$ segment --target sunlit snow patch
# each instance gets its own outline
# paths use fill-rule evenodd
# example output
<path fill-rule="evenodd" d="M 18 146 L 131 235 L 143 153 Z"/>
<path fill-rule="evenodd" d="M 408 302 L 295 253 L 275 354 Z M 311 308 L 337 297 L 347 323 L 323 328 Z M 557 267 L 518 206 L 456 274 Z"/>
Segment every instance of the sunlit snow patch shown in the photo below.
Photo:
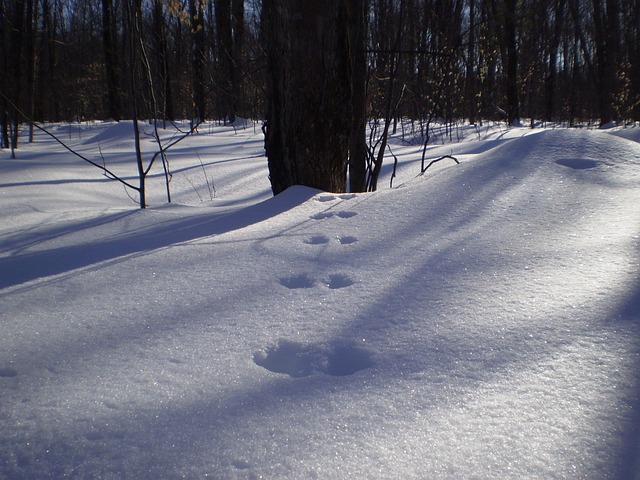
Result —
<path fill-rule="evenodd" d="M 359 371 L 373 366 L 370 352 L 356 345 L 337 342 L 326 344 L 302 344 L 281 339 L 276 345 L 254 353 L 253 360 L 259 366 L 276 373 L 283 373 L 295 378 L 321 373 L 334 376 L 342 376 L 351 375 Z"/>

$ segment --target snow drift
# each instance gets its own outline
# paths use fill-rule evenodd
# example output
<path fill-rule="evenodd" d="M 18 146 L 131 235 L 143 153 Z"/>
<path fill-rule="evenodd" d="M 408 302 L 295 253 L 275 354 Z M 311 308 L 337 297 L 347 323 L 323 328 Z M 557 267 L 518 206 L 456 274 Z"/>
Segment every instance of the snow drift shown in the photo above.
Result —
<path fill-rule="evenodd" d="M 23 479 L 52 478 L 639 478 L 640 432 L 640 145 L 602 131 L 512 129 L 496 137 L 432 147 L 430 154 L 454 153 L 462 162 L 419 175 L 420 149 L 396 141 L 394 148 L 401 160 L 395 188 L 371 194 L 334 194 L 297 187 L 269 200 L 264 158 L 256 158 L 257 134 L 212 129 L 211 133 L 195 136 L 170 158 L 174 169 L 190 173 L 189 182 L 175 182 L 177 204 L 138 212 L 112 183 L 96 180 L 96 173 L 51 149 L 45 141 L 23 148 L 17 161 L 0 160 L 0 326 L 0 478 Z M 206 167 L 221 189 L 214 200 L 203 205 L 193 191 L 204 187 L 199 170 Z M 124 155 L 114 148 L 107 157 L 127 169 Z"/>

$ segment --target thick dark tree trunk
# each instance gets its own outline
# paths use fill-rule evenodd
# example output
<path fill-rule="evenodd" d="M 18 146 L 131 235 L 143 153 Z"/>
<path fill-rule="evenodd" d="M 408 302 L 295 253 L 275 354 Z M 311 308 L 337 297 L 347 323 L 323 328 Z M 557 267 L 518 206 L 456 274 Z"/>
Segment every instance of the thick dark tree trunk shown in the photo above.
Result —
<path fill-rule="evenodd" d="M 476 0 L 469 0 L 469 25 L 468 48 L 466 76 L 466 99 L 469 122 L 472 126 L 476 123 L 477 111 L 476 95 L 477 89 L 477 80 L 475 64 L 476 60 L 476 36 L 475 31 L 476 13 Z"/>
<path fill-rule="evenodd" d="M 349 188 L 351 192 L 362 192 L 366 190 L 366 169 L 368 150 L 366 136 L 366 102 L 367 98 L 366 85 L 367 68 L 366 61 L 366 35 L 365 28 L 366 0 L 352 0 L 348 3 L 351 10 L 349 14 L 349 34 L 351 49 L 350 55 L 352 76 L 351 83 L 352 118 L 351 123 L 349 155 Z"/>
<path fill-rule="evenodd" d="M 268 108 L 265 139 L 272 190 L 276 195 L 289 187 L 298 184 L 334 192 L 345 192 L 351 117 L 350 98 L 351 90 L 348 47 L 347 3 L 340 0 L 319 0 L 313 3 L 294 0 L 265 0 L 263 5 L 264 25 L 268 51 Z"/>
<path fill-rule="evenodd" d="M 7 20 L 5 10 L 4 2 L 0 1 L 0 68 L 3 73 L 0 77 L 0 91 L 6 92 L 7 80 L 5 72 L 7 72 L 7 43 L 5 33 L 6 28 L 7 30 Z M 0 100 L 0 148 L 9 148 L 8 123 L 7 111 L 8 106 L 4 96 Z"/>
<path fill-rule="evenodd" d="M 107 84 L 107 116 L 119 122 L 120 118 L 120 111 L 118 89 L 118 84 L 115 49 L 115 26 L 113 4 L 113 0 L 102 0 L 102 23 L 103 45 L 105 61 L 105 68 Z"/>

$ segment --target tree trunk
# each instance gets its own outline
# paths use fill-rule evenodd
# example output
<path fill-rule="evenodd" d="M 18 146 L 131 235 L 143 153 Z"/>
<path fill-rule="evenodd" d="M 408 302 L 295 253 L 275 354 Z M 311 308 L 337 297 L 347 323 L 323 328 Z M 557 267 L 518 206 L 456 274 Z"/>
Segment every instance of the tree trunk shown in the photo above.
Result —
<path fill-rule="evenodd" d="M 351 192 L 362 192 L 366 190 L 366 168 L 368 151 L 366 137 L 366 103 L 367 99 L 366 84 L 367 67 L 366 62 L 366 25 L 365 21 L 366 9 L 366 0 L 352 0 L 348 3 L 350 8 L 349 17 L 349 34 L 351 49 L 350 55 L 352 76 L 351 81 L 351 93 L 352 111 L 349 152 L 349 188 Z"/>
<path fill-rule="evenodd" d="M 24 0 L 16 0 L 13 4 L 13 8 L 11 24 L 11 29 L 9 35 L 10 40 L 8 69 L 9 77 L 9 89 L 11 101 L 18 107 L 20 106 L 20 100 L 22 92 L 22 74 L 23 34 L 25 7 Z M 11 152 L 11 158 L 15 158 L 15 150 L 18 146 L 19 130 L 19 121 L 20 113 L 14 108 L 9 108 L 9 137 Z"/>
<path fill-rule="evenodd" d="M 196 122 L 203 121 L 207 115 L 206 109 L 205 86 L 204 72 L 205 68 L 205 42 L 204 13 L 201 0 L 189 0 L 189 11 L 191 23 L 192 49 L 192 54 L 191 58 L 193 73 L 193 100 L 194 110 L 193 117 Z"/>
<path fill-rule="evenodd" d="M 217 50 L 218 64 L 222 81 L 218 95 L 219 114 L 223 117 L 224 121 L 233 121 L 235 118 L 235 105 L 233 80 L 235 76 L 235 67 L 233 55 L 233 36 L 231 24 L 231 0 L 215 0 L 216 24 Z"/>
<path fill-rule="evenodd" d="M 265 142 L 271 183 L 275 195 L 291 186 L 298 184 L 333 192 L 345 192 L 351 118 L 349 61 L 348 48 L 347 3 L 339 0 L 321 0 L 311 3 L 294 0 L 265 0 L 263 4 L 264 26 L 268 52 L 268 107 Z"/>
<path fill-rule="evenodd" d="M 475 39 L 476 40 L 475 28 L 476 16 L 475 12 L 476 0 L 469 0 L 469 22 L 468 45 L 466 89 L 466 100 L 468 112 L 469 123 L 473 126 L 476 122 L 477 110 L 476 98 L 477 84 L 475 65 L 476 60 L 477 62 L 475 46 L 476 47 Z"/>
<path fill-rule="evenodd" d="M 507 121 L 510 126 L 516 123 L 520 120 L 520 111 L 518 93 L 518 53 L 516 21 L 516 16 L 517 0 L 504 0 L 504 37 L 505 59 L 506 102 L 507 110 Z"/>
<path fill-rule="evenodd" d="M 620 32 L 619 17 L 619 0 L 593 0 L 596 47 L 596 59 L 599 91 L 598 104 L 601 127 L 615 119 L 615 114 L 613 105 L 617 87 L 618 36 Z"/>
<path fill-rule="evenodd" d="M 5 35 L 5 31 L 7 28 L 7 22 L 4 2 L 0 0 L 0 68 L 2 72 L 7 72 L 7 40 Z M 8 122 L 7 112 L 8 106 L 6 100 L 3 96 L 0 100 L 0 148 L 9 148 Z M 0 91 L 4 92 L 6 91 L 7 83 L 6 75 L 3 73 L 0 77 Z"/>
<path fill-rule="evenodd" d="M 118 90 L 118 84 L 115 49 L 115 29 L 113 5 L 113 0 L 102 0 L 102 28 L 103 44 L 105 63 L 105 69 L 107 84 L 107 117 L 117 121 L 120 121 L 120 114 Z"/>
<path fill-rule="evenodd" d="M 155 54 L 154 69 L 154 76 L 157 80 L 155 83 L 159 86 L 162 105 L 162 113 L 163 120 L 174 120 L 175 118 L 171 88 L 171 78 L 168 57 L 168 52 L 165 23 L 162 0 L 154 0 L 153 9 L 153 38 Z"/>

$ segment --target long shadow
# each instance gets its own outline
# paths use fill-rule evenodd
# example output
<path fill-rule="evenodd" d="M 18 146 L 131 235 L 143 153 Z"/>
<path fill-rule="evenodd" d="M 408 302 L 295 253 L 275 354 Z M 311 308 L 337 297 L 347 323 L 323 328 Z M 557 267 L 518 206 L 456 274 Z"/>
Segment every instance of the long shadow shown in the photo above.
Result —
<path fill-rule="evenodd" d="M 29 186 L 54 185 L 86 184 L 97 183 L 111 183 L 115 181 L 104 176 L 100 178 L 89 179 L 87 178 L 81 179 L 64 179 L 52 180 L 34 181 L 20 182 L 4 183 L 0 184 L 0 188 L 22 187 Z M 128 181 L 128 178 L 124 179 Z"/>
<path fill-rule="evenodd" d="M 140 441 L 138 455 L 129 465 L 114 462 L 114 470 L 108 473 L 122 476 L 138 474 L 138 478 L 161 478 L 177 478 L 196 449 L 198 461 L 217 447 L 228 450 L 237 427 L 247 426 L 253 417 L 284 411 L 288 408 L 304 405 L 312 409 L 334 393 L 321 381 L 313 377 L 306 379 L 273 378 L 260 384 L 253 384 L 239 389 L 233 394 L 221 399 L 210 396 L 200 400 L 190 401 L 149 410 L 140 405 L 132 414 L 124 415 L 114 410 L 108 427 L 92 436 L 98 439 L 119 435 L 126 435 Z M 438 266 L 442 257 L 451 256 L 453 250 L 427 259 L 414 272 L 374 301 L 352 321 L 337 337 L 354 336 L 362 329 L 371 329 L 371 319 L 383 313 L 394 314 L 393 301 L 399 298 L 417 298 L 433 285 L 424 282 Z M 502 356 L 497 360 L 487 356 L 482 363 L 488 367 L 487 374 L 517 362 L 525 362 L 530 358 L 553 353 L 557 345 L 542 343 L 524 345 L 524 339 L 517 336 L 501 338 L 499 332 L 487 335 L 490 345 L 510 352 L 510 356 Z M 74 452 L 79 452 L 83 445 L 73 437 L 72 431 L 65 431 L 59 436 L 54 435 L 42 440 L 59 443 L 51 449 L 61 467 L 73 462 Z M 432 350 L 430 358 L 416 358 L 416 369 L 429 369 L 429 360 L 445 371 L 460 355 L 453 349 L 440 351 Z M 635 462 L 631 463 L 628 471 L 621 471 L 619 478 L 635 478 L 632 473 L 637 472 L 637 453 L 638 427 L 632 425 L 623 456 Z M 636 285 L 633 293 L 620 309 L 623 318 L 636 322 L 640 307 L 640 287 Z M 340 382 L 340 389 L 363 392 L 372 386 L 354 376 L 352 383 Z M 381 366 L 375 373 L 381 387 L 392 373 Z M 452 283 L 463 272 L 448 268 Z M 262 433 L 268 443 L 267 432 L 254 432 L 254 438 Z M 527 347 L 506 349 L 501 347 L 513 345 Z M 389 331 L 378 331 L 381 338 Z M 192 229 L 207 229 L 193 225 Z M 447 291 L 441 290 L 441 295 L 447 295 Z M 458 240 L 458 244 L 463 243 L 464 237 Z M 249 468 L 243 464 L 239 464 L 241 468 Z M 485 351 L 492 350 L 486 346 Z M 95 474 L 106 474 L 102 471 Z"/>
<path fill-rule="evenodd" d="M 622 442 L 620 453 L 619 470 L 615 478 L 640 480 L 640 338 L 636 338 L 637 349 L 636 354 L 636 378 L 630 379 L 636 383 L 632 386 L 632 398 L 627 399 L 632 410 L 630 421 L 622 435 Z M 640 278 L 627 298 L 622 304 L 616 317 L 616 322 L 630 325 L 631 334 L 640 335 Z"/>
<path fill-rule="evenodd" d="M 230 212 L 217 213 L 214 209 L 200 215 L 190 215 L 186 218 L 174 217 L 131 231 L 113 234 L 100 240 L 77 245 L 57 247 L 36 252 L 19 254 L 0 258 L 0 289 L 11 287 L 40 278 L 63 273 L 134 253 L 146 252 L 176 244 L 208 236 L 222 234 L 264 221 L 299 205 L 317 193 L 317 190 L 292 188 L 282 194 L 255 205 Z M 113 223 L 123 216 L 119 213 L 104 219 L 66 226 L 58 235 L 72 232 L 78 229 L 86 229 Z M 136 212 L 135 215 L 143 215 L 150 212 Z"/>

